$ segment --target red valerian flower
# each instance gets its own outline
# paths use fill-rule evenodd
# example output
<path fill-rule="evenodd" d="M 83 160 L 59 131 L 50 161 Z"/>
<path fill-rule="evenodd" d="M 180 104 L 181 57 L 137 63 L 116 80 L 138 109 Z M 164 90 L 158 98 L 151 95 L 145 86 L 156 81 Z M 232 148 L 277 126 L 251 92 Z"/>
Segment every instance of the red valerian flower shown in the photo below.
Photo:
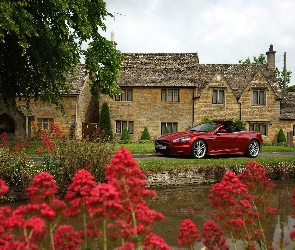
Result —
<path fill-rule="evenodd" d="M 54 235 L 54 246 L 56 250 L 76 250 L 81 249 L 78 247 L 81 242 L 81 240 L 80 233 L 75 231 L 72 225 L 62 225 L 58 227 Z"/>
<path fill-rule="evenodd" d="M 212 250 L 227 250 L 230 248 L 229 247 L 226 243 L 226 238 L 222 237 L 223 236 L 223 232 L 213 221 L 209 220 L 204 223 L 202 237 L 203 235 L 203 243 L 207 248 L 205 249 Z"/>
<path fill-rule="evenodd" d="M 6 184 L 4 180 L 0 179 L 0 196 L 2 196 L 6 194 L 8 192 L 9 188 Z"/>
<path fill-rule="evenodd" d="M 143 242 L 144 248 L 146 250 L 173 250 L 173 248 L 169 247 L 165 241 L 160 237 L 158 236 L 153 233 L 148 233 L 150 234 L 146 235 L 144 243 Z"/>
<path fill-rule="evenodd" d="M 178 245 L 183 246 L 187 246 L 191 249 L 193 249 L 194 244 L 197 242 L 201 241 L 199 232 L 194 223 L 189 219 L 184 219 L 186 220 L 183 220 L 180 227 L 178 241 Z"/>
<path fill-rule="evenodd" d="M 40 204 L 46 201 L 50 200 L 55 197 L 55 195 L 57 192 L 59 187 L 57 185 L 55 180 L 54 179 L 53 175 L 50 174 L 46 172 L 41 172 L 34 177 L 31 186 L 27 188 L 27 194 L 29 199 L 31 203 Z"/>

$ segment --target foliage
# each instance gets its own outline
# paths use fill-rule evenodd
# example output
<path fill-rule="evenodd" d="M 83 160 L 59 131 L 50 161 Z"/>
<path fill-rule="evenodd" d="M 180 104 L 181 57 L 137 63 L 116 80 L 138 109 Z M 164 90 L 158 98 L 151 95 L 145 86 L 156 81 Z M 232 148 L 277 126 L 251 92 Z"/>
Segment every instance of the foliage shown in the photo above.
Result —
<path fill-rule="evenodd" d="M 287 90 L 289 89 L 288 85 L 290 82 L 292 71 L 288 70 L 286 70 L 286 76 L 285 80 L 286 86 L 284 86 L 284 69 L 283 67 L 281 71 L 277 68 L 276 67 L 276 72 L 279 85 L 279 86 L 282 91 Z"/>
<path fill-rule="evenodd" d="M 104 102 L 102 106 L 100 115 L 98 125 L 100 129 L 100 130 L 105 131 L 105 133 L 108 139 L 111 140 L 113 139 L 112 127 L 111 124 L 110 113 L 109 108 L 107 102 Z"/>
<path fill-rule="evenodd" d="M 287 142 L 286 137 L 282 129 L 280 129 L 277 135 L 277 142 L 279 145 L 283 144 Z"/>
<path fill-rule="evenodd" d="M 265 65 L 266 63 L 266 59 L 264 54 L 261 54 L 257 57 L 253 56 L 253 61 L 251 61 L 249 57 L 244 60 L 239 60 L 239 63 L 244 64 L 252 64 Z M 284 91 L 284 68 L 280 71 L 276 66 L 276 73 L 280 89 L 282 90 L 280 91 Z M 286 85 L 286 89 L 288 89 L 288 85 L 290 82 L 292 72 L 290 70 L 286 70 L 286 77 L 285 81 Z"/>
<path fill-rule="evenodd" d="M 98 27 L 105 31 L 106 27 L 104 21 L 107 16 L 113 16 L 106 10 L 106 3 L 102 0 L 92 0 L 86 1 L 78 0 L 74 2 L 62 1 L 21 1 L 1 0 L 0 5 L 0 21 L 1 25 L 0 34 L 0 86 L 1 100 L 7 105 L 16 106 L 16 101 L 22 99 L 29 105 L 30 100 L 40 99 L 44 102 L 49 102 L 61 108 L 60 102 L 63 93 L 67 93 L 71 86 L 67 81 L 66 75 L 76 75 L 75 66 L 80 64 L 81 57 L 85 57 L 85 68 L 90 72 L 90 76 L 93 81 L 90 92 L 97 98 L 99 92 L 115 96 L 120 90 L 116 82 L 120 69 L 121 53 L 112 46 L 111 42 L 101 36 Z M 89 48 L 85 50 L 83 44 L 91 41 Z"/>
<path fill-rule="evenodd" d="M 132 141 L 127 127 L 125 127 L 121 136 L 120 140 L 117 142 L 120 144 L 128 144 L 132 143 Z"/>
<path fill-rule="evenodd" d="M 171 133 L 170 132 L 170 131 L 168 127 L 165 127 L 164 135 L 165 134 Z"/>
<path fill-rule="evenodd" d="M 58 194 L 59 187 L 52 174 L 45 172 L 41 172 L 36 175 L 27 190 L 28 203 L 17 207 L 4 206 L 0 208 L 1 215 L 0 228 L 0 246 L 4 249 L 47 249 L 49 245 L 53 250 L 66 249 L 90 249 L 94 240 L 96 248 L 107 250 L 110 245 L 118 249 L 153 249 L 172 250 L 163 239 L 153 233 L 153 224 L 164 219 L 164 215 L 147 207 L 147 199 L 156 196 L 156 192 L 147 188 L 146 176 L 140 169 L 137 163 L 127 149 L 121 148 L 115 154 L 111 162 L 107 165 L 105 173 L 107 182 L 98 184 L 90 172 L 84 169 L 78 170 L 72 178 L 65 195 L 62 199 Z M 207 249 L 230 249 L 227 244 L 226 237 L 230 238 L 234 248 L 237 249 L 237 240 L 244 249 L 272 249 L 272 241 L 264 231 L 271 228 L 270 222 L 277 220 L 280 210 L 272 206 L 273 202 L 272 197 L 274 185 L 268 177 L 264 166 L 253 161 L 247 163 L 243 169 L 237 173 L 230 170 L 224 172 L 220 182 L 213 184 L 208 197 L 211 202 L 211 219 L 205 222 L 200 232 L 191 219 L 186 218 L 181 222 L 178 237 L 178 245 L 190 250 L 195 249 L 196 243 L 201 242 Z M 275 242 L 275 249 L 284 250 L 284 245 L 279 244 L 285 241 L 286 237 L 295 243 L 295 228 L 289 228 L 289 235 L 283 235 L 281 241 Z M 294 214 L 295 200 L 295 188 L 290 201 L 290 205 L 278 204 L 284 208 L 284 214 L 289 217 Z M 5 195 L 10 189 L 1 178 L 0 183 L 0 196 Z M 78 218 L 82 223 L 82 228 L 76 228 L 71 223 L 71 218 Z M 279 220 L 288 227 L 287 217 Z"/>
<path fill-rule="evenodd" d="M 213 123 L 212 119 L 211 119 L 208 117 L 204 117 L 202 121 L 201 120 L 202 125 L 204 123 Z"/>
<path fill-rule="evenodd" d="M 150 134 L 147 127 L 145 127 L 142 133 L 140 140 L 148 141 L 151 140 Z"/>
<path fill-rule="evenodd" d="M 246 127 L 244 122 L 240 120 L 235 120 L 231 125 L 233 130 L 246 130 Z"/>

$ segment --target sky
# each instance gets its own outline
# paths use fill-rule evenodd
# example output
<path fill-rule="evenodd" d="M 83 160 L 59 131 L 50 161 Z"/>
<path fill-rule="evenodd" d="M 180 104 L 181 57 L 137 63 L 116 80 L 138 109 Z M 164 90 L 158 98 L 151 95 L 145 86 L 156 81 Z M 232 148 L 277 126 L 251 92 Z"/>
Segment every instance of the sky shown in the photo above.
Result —
<path fill-rule="evenodd" d="M 106 32 L 101 31 L 102 35 L 110 40 L 112 30 L 117 44 L 117 49 L 124 53 L 198 53 L 200 64 L 235 64 L 248 57 L 252 60 L 254 56 L 267 53 L 271 44 L 276 52 L 276 66 L 281 70 L 284 65 L 284 53 L 286 53 L 286 69 L 292 71 L 290 86 L 295 84 L 295 0 L 105 0 L 107 9 L 115 18 L 107 17 L 105 21 L 107 28 Z"/>

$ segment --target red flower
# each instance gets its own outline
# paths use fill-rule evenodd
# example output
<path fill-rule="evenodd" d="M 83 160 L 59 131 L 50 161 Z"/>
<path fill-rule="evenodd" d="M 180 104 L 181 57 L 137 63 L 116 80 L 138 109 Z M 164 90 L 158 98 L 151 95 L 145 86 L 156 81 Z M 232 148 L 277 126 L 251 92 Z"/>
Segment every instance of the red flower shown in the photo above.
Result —
<path fill-rule="evenodd" d="M 153 233 L 149 233 L 145 238 L 145 240 L 143 244 L 144 245 L 144 249 L 149 250 L 171 250 L 174 248 L 169 247 L 165 241 L 160 237 L 156 235 Z"/>
<path fill-rule="evenodd" d="M 1 196 L 7 193 L 9 189 L 9 188 L 6 184 L 4 180 L 0 179 L 0 196 Z"/>
<path fill-rule="evenodd" d="M 182 221 L 179 232 L 178 243 L 181 246 L 193 246 L 195 243 L 200 241 L 200 235 L 196 227 L 193 222 L 189 219 L 186 219 Z"/>
<path fill-rule="evenodd" d="M 59 226 L 54 235 L 54 245 L 56 250 L 76 250 L 81 249 L 78 247 L 81 242 L 81 240 L 80 233 L 75 231 L 73 227 L 70 225 L 62 225 L 60 226 Z"/>

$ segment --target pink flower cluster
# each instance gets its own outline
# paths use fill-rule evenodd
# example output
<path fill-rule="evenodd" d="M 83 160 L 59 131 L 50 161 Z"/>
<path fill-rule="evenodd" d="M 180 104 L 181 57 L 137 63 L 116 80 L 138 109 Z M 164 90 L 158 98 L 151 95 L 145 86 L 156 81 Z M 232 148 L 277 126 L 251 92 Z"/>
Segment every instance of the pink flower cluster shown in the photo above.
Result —
<path fill-rule="evenodd" d="M 72 183 L 68 187 L 68 192 L 64 198 L 70 202 L 66 202 L 57 195 L 58 187 L 52 175 L 46 172 L 42 172 L 35 176 L 31 185 L 27 190 L 27 195 L 30 202 L 26 205 L 22 205 L 13 210 L 9 206 L 1 207 L 0 212 L 0 249 L 42 249 L 44 242 L 44 238 L 46 234 L 50 235 L 50 248 L 55 249 L 81 249 L 82 243 L 84 249 L 90 248 L 90 240 L 99 238 L 100 240 L 97 244 L 101 245 L 106 250 L 111 241 L 118 245 L 119 240 L 124 243 L 117 249 L 171 249 L 164 240 L 152 233 L 152 225 L 158 221 L 164 218 L 162 214 L 148 208 L 146 203 L 145 198 L 156 195 L 155 192 L 146 188 L 147 182 L 137 163 L 128 150 L 121 148 L 114 156 L 106 171 L 107 183 L 97 184 L 91 174 L 83 169 L 78 171 L 72 179 Z M 61 218 L 68 218 L 82 216 L 85 223 L 83 231 L 76 229 L 68 223 L 61 223 Z M 4 195 L 8 191 L 8 187 L 2 179 L 0 185 L 0 195 Z"/>

